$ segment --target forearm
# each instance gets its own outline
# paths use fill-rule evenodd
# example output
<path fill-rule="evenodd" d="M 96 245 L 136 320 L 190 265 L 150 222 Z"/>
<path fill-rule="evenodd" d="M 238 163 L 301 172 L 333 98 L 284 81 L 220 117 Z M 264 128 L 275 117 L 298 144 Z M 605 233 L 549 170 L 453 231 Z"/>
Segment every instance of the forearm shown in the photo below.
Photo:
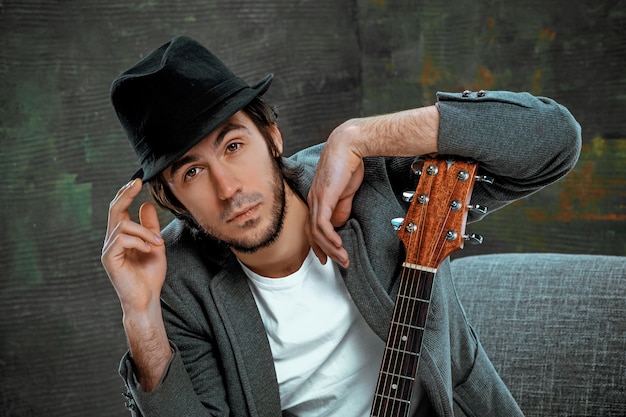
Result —
<path fill-rule="evenodd" d="M 137 378 L 145 392 L 150 392 L 157 386 L 161 379 L 171 357 L 172 353 L 163 321 L 160 305 L 158 301 L 150 304 L 145 310 L 139 311 L 128 308 L 124 309 L 124 317 L 123 321 L 128 341 L 130 355 L 132 359 Z"/>
<path fill-rule="evenodd" d="M 429 154 L 438 152 L 439 112 L 435 106 L 427 106 L 383 115 L 349 120 L 336 128 L 329 138 L 329 142 L 340 141 L 360 158 L 372 156 L 409 156 Z"/>

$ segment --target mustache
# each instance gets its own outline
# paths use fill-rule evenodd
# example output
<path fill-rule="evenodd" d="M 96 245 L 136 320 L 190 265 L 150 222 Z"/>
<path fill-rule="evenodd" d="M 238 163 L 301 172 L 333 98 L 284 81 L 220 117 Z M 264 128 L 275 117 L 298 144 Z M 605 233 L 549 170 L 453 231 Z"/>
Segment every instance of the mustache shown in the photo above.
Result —
<path fill-rule="evenodd" d="M 243 194 L 245 193 L 239 193 L 234 196 L 229 200 L 227 205 L 225 209 L 220 213 L 220 220 L 225 221 L 231 217 L 232 213 L 246 206 L 250 206 L 254 205 L 259 202 L 262 201 L 263 197 L 262 193 L 258 192 Z"/>

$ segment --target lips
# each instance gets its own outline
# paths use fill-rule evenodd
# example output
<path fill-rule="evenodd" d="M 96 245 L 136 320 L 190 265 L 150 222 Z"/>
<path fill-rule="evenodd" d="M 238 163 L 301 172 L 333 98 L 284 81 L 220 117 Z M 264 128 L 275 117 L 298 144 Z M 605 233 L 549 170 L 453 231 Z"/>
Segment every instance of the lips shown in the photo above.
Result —
<path fill-rule="evenodd" d="M 234 212 L 227 218 L 227 223 L 233 223 L 246 221 L 250 219 L 257 211 L 257 210 L 261 203 L 250 205 Z"/>

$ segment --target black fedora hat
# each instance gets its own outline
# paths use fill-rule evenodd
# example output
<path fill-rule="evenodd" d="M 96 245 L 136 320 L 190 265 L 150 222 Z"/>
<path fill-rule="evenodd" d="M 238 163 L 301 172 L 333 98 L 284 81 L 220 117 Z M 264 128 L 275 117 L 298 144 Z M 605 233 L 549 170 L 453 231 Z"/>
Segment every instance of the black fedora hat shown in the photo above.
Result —
<path fill-rule="evenodd" d="M 244 107 L 256 97 L 263 94 L 270 85 L 273 75 L 268 74 L 252 87 L 235 75 L 215 56 L 198 42 L 188 37 L 178 36 L 156 50 L 116 78 L 111 85 L 111 100 L 118 117 L 138 157 L 141 168 L 133 177 L 148 181 L 174 162 L 229 118 Z"/>

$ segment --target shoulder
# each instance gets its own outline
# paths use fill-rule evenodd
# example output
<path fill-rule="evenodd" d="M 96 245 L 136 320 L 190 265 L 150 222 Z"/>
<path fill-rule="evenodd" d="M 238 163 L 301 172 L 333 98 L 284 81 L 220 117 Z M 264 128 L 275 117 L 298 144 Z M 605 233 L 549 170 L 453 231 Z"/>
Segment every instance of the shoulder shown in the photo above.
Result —
<path fill-rule="evenodd" d="M 324 147 L 325 143 L 321 143 L 302 149 L 295 153 L 286 159 L 295 163 L 307 165 L 316 166 L 319 159 L 321 153 Z"/>
<path fill-rule="evenodd" d="M 231 253 L 226 246 L 215 240 L 209 237 L 199 236 L 193 231 L 188 228 L 182 220 L 174 219 L 163 229 L 161 233 L 165 243 L 168 264 L 167 279 L 168 281 L 201 272 L 205 274 L 218 271 L 224 263 L 227 256 Z"/>

